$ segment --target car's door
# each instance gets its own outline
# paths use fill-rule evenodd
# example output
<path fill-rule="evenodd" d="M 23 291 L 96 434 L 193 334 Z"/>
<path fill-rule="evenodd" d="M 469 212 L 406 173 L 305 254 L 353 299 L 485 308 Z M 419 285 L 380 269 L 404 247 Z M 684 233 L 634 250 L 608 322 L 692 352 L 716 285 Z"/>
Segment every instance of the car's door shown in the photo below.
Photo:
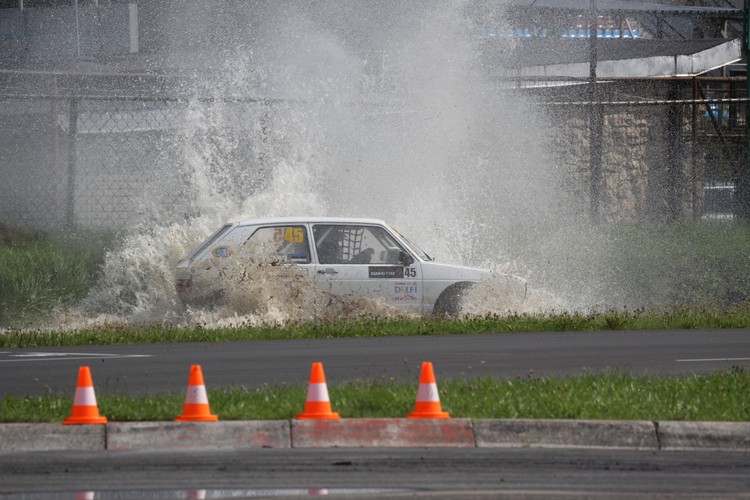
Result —
<path fill-rule="evenodd" d="M 314 224 L 312 230 L 317 258 L 315 279 L 319 286 L 337 295 L 348 298 L 379 297 L 389 304 L 417 314 L 422 313 L 422 281 L 420 265 L 386 228 L 378 225 L 362 224 Z"/>
<path fill-rule="evenodd" d="M 257 227 L 247 238 L 238 252 L 245 265 L 251 262 L 272 268 L 295 269 L 303 270 L 307 273 L 311 273 L 313 269 L 311 245 L 306 224 L 280 224 L 261 226 Z M 285 273 L 281 272 L 277 274 L 283 275 Z"/>

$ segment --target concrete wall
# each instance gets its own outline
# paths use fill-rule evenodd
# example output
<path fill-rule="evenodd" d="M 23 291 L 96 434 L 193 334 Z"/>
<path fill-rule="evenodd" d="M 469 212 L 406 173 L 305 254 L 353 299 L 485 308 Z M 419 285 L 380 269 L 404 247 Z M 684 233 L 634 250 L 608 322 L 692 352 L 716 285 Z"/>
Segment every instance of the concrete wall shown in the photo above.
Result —
<path fill-rule="evenodd" d="M 670 199 L 674 191 L 678 199 L 677 210 L 679 218 L 692 218 L 695 211 L 700 212 L 697 186 L 701 185 L 701 165 L 692 163 L 692 144 L 690 138 L 690 122 L 683 116 L 681 130 L 676 133 L 680 138 L 675 159 L 671 162 L 665 104 L 625 108 L 612 106 L 604 109 L 603 123 L 600 202 L 599 211 L 602 220 L 665 220 L 672 217 L 673 210 Z M 574 192 L 582 213 L 589 213 L 591 196 L 590 150 L 588 108 L 581 107 L 569 111 L 557 130 L 556 149 L 570 176 L 567 187 Z M 680 171 L 676 173 L 670 170 L 670 165 L 678 167 Z"/>

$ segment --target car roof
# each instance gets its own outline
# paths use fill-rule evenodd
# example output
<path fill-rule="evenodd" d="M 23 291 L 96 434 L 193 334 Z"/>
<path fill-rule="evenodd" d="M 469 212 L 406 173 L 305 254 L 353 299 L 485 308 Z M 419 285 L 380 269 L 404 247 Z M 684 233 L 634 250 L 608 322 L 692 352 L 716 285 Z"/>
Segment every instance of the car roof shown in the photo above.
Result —
<path fill-rule="evenodd" d="M 241 219 L 230 221 L 230 223 L 244 225 L 285 224 L 301 223 L 304 224 L 311 223 L 334 224 L 368 224 L 387 225 L 383 220 L 371 218 L 351 218 L 341 217 L 319 216 L 302 216 L 296 217 L 287 216 L 283 217 L 269 217 Z"/>

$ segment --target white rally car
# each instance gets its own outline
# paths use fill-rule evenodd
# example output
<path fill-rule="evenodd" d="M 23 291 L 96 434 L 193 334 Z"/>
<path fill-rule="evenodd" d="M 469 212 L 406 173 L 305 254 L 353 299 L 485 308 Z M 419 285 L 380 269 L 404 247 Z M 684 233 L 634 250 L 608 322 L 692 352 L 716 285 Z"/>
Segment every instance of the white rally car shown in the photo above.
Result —
<path fill-rule="evenodd" d="M 183 302 L 189 304 L 205 303 L 217 297 L 217 290 L 210 290 L 211 271 L 220 268 L 233 259 L 242 259 L 251 262 L 262 260 L 277 265 L 282 264 L 306 270 L 318 288 L 345 298 L 377 297 L 396 307 L 421 315 L 436 314 L 458 315 L 462 298 L 471 286 L 492 273 L 485 270 L 438 263 L 384 222 L 374 219 L 315 217 L 247 219 L 226 224 L 178 263 L 176 271 L 176 289 Z M 235 267 L 233 272 L 240 272 L 241 267 Z"/>

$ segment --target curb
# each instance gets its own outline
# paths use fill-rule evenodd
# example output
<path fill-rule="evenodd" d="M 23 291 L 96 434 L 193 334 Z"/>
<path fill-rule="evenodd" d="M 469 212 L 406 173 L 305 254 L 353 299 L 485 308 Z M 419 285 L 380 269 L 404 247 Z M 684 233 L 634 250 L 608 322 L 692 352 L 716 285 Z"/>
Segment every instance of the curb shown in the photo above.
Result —
<path fill-rule="evenodd" d="M 292 448 L 346 447 L 475 447 L 476 443 L 471 419 L 354 419 L 332 420 L 292 420 Z"/>
<path fill-rule="evenodd" d="M 475 420 L 474 425 L 477 447 L 548 447 L 658 449 L 659 443 L 655 423 L 647 421 L 603 421 L 581 420 Z"/>
<path fill-rule="evenodd" d="M 0 424 L 0 452 L 18 451 L 103 450 L 207 449 L 369 447 L 445 447 L 610 448 L 648 450 L 717 450 L 750 451 L 750 422 L 616 421 L 569 420 L 476 420 L 460 419 L 370 419 L 238 421 L 215 422 L 112 422 L 102 425 L 63 425 L 59 423 L 18 423 Z"/>
<path fill-rule="evenodd" d="M 750 450 L 750 422 L 719 422 L 666 421 L 655 423 L 662 449 L 669 450 L 701 449 L 710 450 L 740 450 L 745 451 Z"/>
<path fill-rule="evenodd" d="M 235 448 L 291 448 L 291 437 L 289 421 L 227 421 L 214 423 L 192 422 L 129 422 L 111 423 L 106 425 L 106 449 L 118 451 L 131 450 L 153 450 L 169 448 L 197 449 L 206 448 L 220 449 Z"/>

